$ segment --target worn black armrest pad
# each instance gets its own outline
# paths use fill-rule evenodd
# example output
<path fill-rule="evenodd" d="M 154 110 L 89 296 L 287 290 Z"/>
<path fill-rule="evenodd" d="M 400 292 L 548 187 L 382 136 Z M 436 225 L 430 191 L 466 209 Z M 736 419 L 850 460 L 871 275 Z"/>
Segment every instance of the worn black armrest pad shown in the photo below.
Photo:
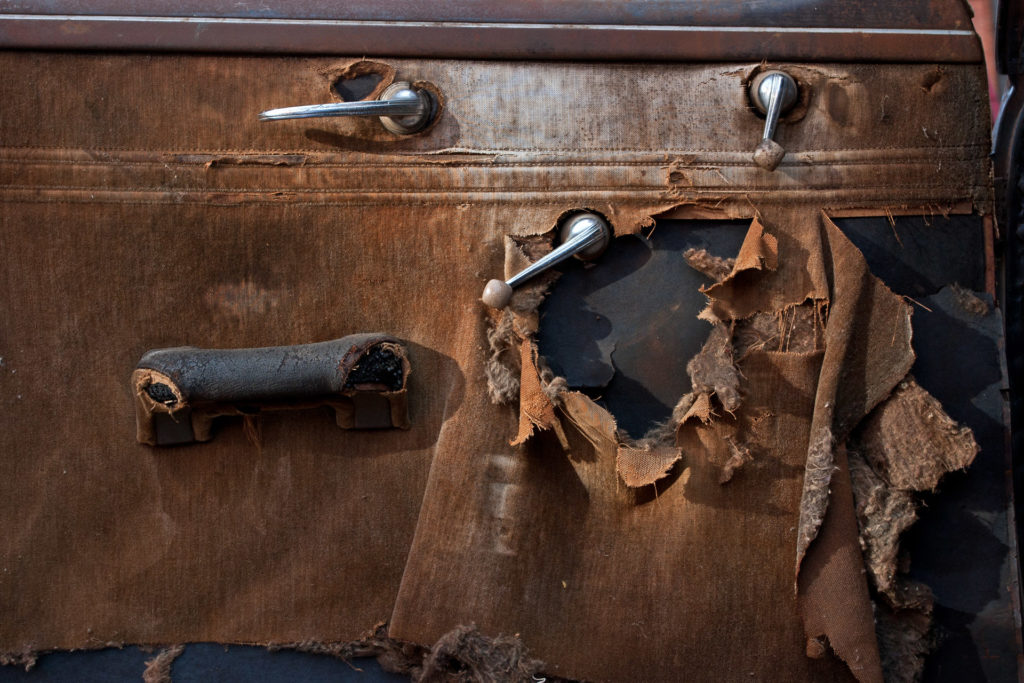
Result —
<path fill-rule="evenodd" d="M 184 347 L 150 350 L 142 356 L 132 376 L 135 400 L 139 442 L 157 446 L 210 439 L 212 418 L 221 415 L 252 415 L 264 410 L 296 409 L 324 405 L 334 407 L 339 425 L 344 428 L 408 428 L 405 392 L 410 366 L 404 347 L 396 338 L 380 333 L 363 333 L 323 342 L 302 345 L 237 349 L 206 349 Z"/>

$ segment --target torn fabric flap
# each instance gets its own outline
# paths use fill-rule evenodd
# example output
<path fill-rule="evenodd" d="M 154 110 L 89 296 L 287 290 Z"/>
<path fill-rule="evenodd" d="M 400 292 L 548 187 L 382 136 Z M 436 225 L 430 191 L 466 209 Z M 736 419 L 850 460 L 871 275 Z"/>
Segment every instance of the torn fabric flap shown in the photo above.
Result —
<path fill-rule="evenodd" d="M 935 489 L 941 477 L 950 472 L 968 467 L 980 449 L 971 430 L 958 424 L 947 415 L 937 400 L 926 391 L 911 377 L 907 377 L 879 407 L 858 427 L 850 443 L 894 489 L 906 491 L 930 491 Z"/>
<path fill-rule="evenodd" d="M 877 680 L 881 674 L 866 585 L 863 580 L 848 469 L 836 459 L 836 445 L 844 442 L 850 430 L 896 386 L 913 364 L 909 306 L 871 274 L 862 255 L 826 216 L 790 210 L 753 223 L 732 273 L 721 283 L 708 287 L 709 309 L 717 319 L 734 320 L 791 307 L 808 300 L 829 303 L 823 332 L 824 354 L 816 390 L 797 535 L 797 567 L 801 566 L 826 518 L 832 521 L 819 557 L 812 559 L 813 575 L 800 577 L 798 591 L 809 637 L 827 636 L 829 644 L 862 680 Z M 856 595 L 857 610 L 849 602 Z"/>
<path fill-rule="evenodd" d="M 888 677 L 895 676 L 899 680 L 918 680 L 933 642 L 930 632 L 934 599 L 930 588 L 906 575 L 906 556 L 901 560 L 901 535 L 917 521 L 920 504 L 918 492 L 933 491 L 943 475 L 970 465 L 980 449 L 971 430 L 959 425 L 943 411 L 938 401 L 909 376 L 850 435 L 849 466 L 859 531 L 859 538 L 870 583 L 878 597 L 875 601 L 876 626 L 883 669 Z"/>
<path fill-rule="evenodd" d="M 680 422 L 680 427 L 693 418 L 698 419 L 701 423 L 706 424 L 711 423 L 713 410 L 709 393 L 702 392 L 693 395 L 688 399 L 689 405 Z"/>
<path fill-rule="evenodd" d="M 831 648 L 848 666 L 860 682 L 881 683 L 883 679 L 872 606 L 864 571 L 845 450 L 841 446 L 831 451 L 835 469 L 829 493 L 830 498 L 818 538 L 805 558 L 798 577 L 798 602 L 808 641 L 826 641 Z"/>
<path fill-rule="evenodd" d="M 825 358 L 818 389 L 798 543 L 798 562 L 815 536 L 827 503 L 827 491 L 833 466 L 831 452 L 833 439 L 844 440 L 851 428 L 890 392 L 909 370 L 914 358 L 910 343 L 910 307 L 871 274 L 862 255 L 826 216 L 792 209 L 775 215 L 766 228 L 763 217 L 753 221 L 733 271 L 725 280 L 706 289 L 714 317 L 724 320 L 746 319 L 762 312 L 786 309 L 809 300 L 830 303 L 824 333 Z"/>
<path fill-rule="evenodd" d="M 825 357 L 818 387 L 801 512 L 797 556 L 798 567 L 808 547 L 815 537 L 828 503 L 828 489 L 834 464 L 831 450 L 833 442 L 843 443 L 852 428 L 890 393 L 909 371 L 915 358 L 911 345 L 911 310 L 909 304 L 895 294 L 871 273 L 862 255 L 826 215 L 821 214 L 821 246 L 828 252 L 821 258 L 827 267 L 831 285 L 829 314 L 825 329 Z"/>
<path fill-rule="evenodd" d="M 616 461 L 616 471 L 626 485 L 634 488 L 652 485 L 667 475 L 681 458 L 682 454 L 680 449 L 672 446 L 657 446 L 647 445 L 639 447 L 621 445 L 617 450 Z"/>
<path fill-rule="evenodd" d="M 571 424 L 602 457 L 614 457 L 616 475 L 626 486 L 639 489 L 665 479 L 683 461 L 689 466 L 699 461 L 714 469 L 719 485 L 730 484 L 764 454 L 797 442 L 773 429 L 777 415 L 745 400 L 757 379 L 743 375 L 742 360 L 767 350 L 815 370 L 812 407 L 808 414 L 802 493 L 795 536 L 798 567 L 798 602 L 809 642 L 825 643 L 864 681 L 880 680 L 881 669 L 868 586 L 864 576 L 850 473 L 843 448 L 850 433 L 904 379 L 913 361 L 909 305 L 870 272 L 862 255 L 825 214 L 798 208 L 783 210 L 753 220 L 730 272 L 707 254 L 690 253 L 686 263 L 721 280 L 704 289 L 710 305 L 702 316 L 713 324 L 703 348 L 686 365 L 693 391 L 681 398 L 669 423 L 648 438 L 630 442 L 617 428 L 614 416 L 580 392 L 560 391 L 556 412 L 538 366 L 542 364 L 527 332 L 521 348 L 520 428 L 514 444 L 522 444 L 538 431 Z M 936 444 L 936 439 L 961 446 L 951 449 L 950 465 L 968 463 L 974 452 L 972 436 L 942 416 L 938 403 L 915 392 L 904 382 L 910 401 L 898 392 L 864 424 L 878 425 L 864 432 L 867 438 L 898 421 L 913 421 L 930 436 L 886 444 L 894 459 L 904 451 Z"/>
<path fill-rule="evenodd" d="M 611 414 L 584 394 L 574 391 L 567 391 L 561 395 L 560 411 L 583 437 L 589 442 L 599 456 L 610 457 L 618 451 L 618 442 L 615 436 L 617 429 L 615 421 Z"/>
<path fill-rule="evenodd" d="M 742 319 L 760 311 L 774 311 L 800 303 L 809 298 L 823 298 L 826 292 L 823 273 L 811 263 L 807 263 L 809 274 L 794 280 L 795 275 L 804 270 L 786 253 L 779 271 L 779 237 L 767 230 L 759 218 L 755 218 L 752 222 L 731 272 L 721 281 L 703 290 L 709 299 L 708 309 L 701 316 L 709 321 Z M 782 248 L 785 252 L 792 243 L 787 243 L 788 234 L 783 231 Z M 764 277 L 768 273 L 777 273 L 778 277 L 772 278 Z"/>
<path fill-rule="evenodd" d="M 521 345 L 521 363 L 522 371 L 520 387 L 520 412 L 519 431 L 511 445 L 522 445 L 538 430 L 554 430 L 564 448 L 568 448 L 561 425 L 555 414 L 554 406 L 542 387 L 536 359 L 536 348 L 532 340 L 524 339 Z"/>

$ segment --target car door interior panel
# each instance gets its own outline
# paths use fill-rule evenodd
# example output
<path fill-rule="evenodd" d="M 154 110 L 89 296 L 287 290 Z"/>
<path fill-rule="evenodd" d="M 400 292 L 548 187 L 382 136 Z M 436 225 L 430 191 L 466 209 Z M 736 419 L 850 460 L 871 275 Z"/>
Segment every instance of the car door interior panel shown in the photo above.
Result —
<path fill-rule="evenodd" d="M 82 0 L 56 10 L 47 2 L 0 3 L 0 524 L 0 660 L 23 665 L 50 651 L 218 642 L 352 656 L 380 655 L 384 666 L 424 680 L 921 680 L 1006 680 L 1019 675 L 1020 603 L 1005 370 L 988 94 L 980 47 L 962 2 L 459 2 L 270 3 L 258 10 L 227 3 Z"/>

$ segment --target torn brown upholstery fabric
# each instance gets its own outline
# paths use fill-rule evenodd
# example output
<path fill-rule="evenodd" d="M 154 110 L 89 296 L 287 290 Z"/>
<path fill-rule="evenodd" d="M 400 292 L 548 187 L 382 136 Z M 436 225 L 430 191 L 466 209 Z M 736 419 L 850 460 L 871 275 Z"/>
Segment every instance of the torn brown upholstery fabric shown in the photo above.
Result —
<path fill-rule="evenodd" d="M 845 450 L 841 446 L 833 450 L 834 469 L 827 508 L 814 544 L 806 556 L 798 577 L 800 609 L 809 641 L 825 641 L 848 665 L 859 681 L 881 682 L 883 678 L 874 620 L 859 542 Z"/>
<path fill-rule="evenodd" d="M 928 65 L 794 65 L 794 73 L 815 93 L 841 82 L 856 90 L 856 102 L 877 103 L 897 91 L 912 118 L 890 113 L 883 144 L 864 148 L 879 124 L 874 106 L 840 111 L 826 98 L 811 98 L 801 127 L 781 130 L 795 160 L 770 181 L 748 160 L 764 123 L 746 106 L 744 82 L 758 65 L 563 64 L 387 60 L 396 77 L 426 79 L 445 95 L 443 114 L 428 132 L 397 140 L 371 119 L 258 123 L 261 109 L 332 98 L 332 80 L 353 60 L 328 58 L 12 53 L 0 54 L 0 658 L 30 657 L 33 651 L 109 644 L 202 641 L 269 643 L 359 639 L 367 627 L 392 617 L 392 636 L 430 644 L 461 624 L 476 623 L 484 633 L 517 634 L 551 672 L 596 680 L 677 680 L 716 672 L 722 679 L 848 680 L 850 669 L 833 657 L 807 658 L 804 624 L 794 595 L 793 559 L 804 549 L 811 567 L 817 546 L 808 537 L 798 546 L 808 447 L 823 445 L 821 468 L 833 465 L 831 447 L 890 389 L 888 355 L 904 344 L 900 309 L 861 270 L 821 207 L 883 212 L 888 207 L 990 203 L 986 107 L 948 93 L 984 90 L 978 65 L 949 65 L 938 89 L 920 90 L 903 86 L 930 73 Z M 607 216 L 619 235 L 652 226 L 652 216 L 677 206 L 720 216 L 763 214 L 760 231 L 735 266 L 757 263 L 742 278 L 758 278 L 769 298 L 764 311 L 830 299 L 825 352 L 779 353 L 753 349 L 735 359 L 745 381 L 735 419 L 761 432 L 733 442 L 752 456 L 720 483 L 735 454 L 727 435 L 700 421 L 680 435 L 682 458 L 656 485 L 631 490 L 615 472 L 618 444 L 607 418 L 567 391 L 554 409 L 552 427 L 513 447 L 519 407 L 495 405 L 487 391 L 488 317 L 476 299 L 485 280 L 502 273 L 510 238 L 546 235 L 566 210 L 588 207 Z M 300 344 L 381 329 L 406 343 L 411 364 L 408 431 L 340 431 L 325 412 L 260 417 L 258 447 L 230 423 L 209 443 L 156 452 L 135 442 L 130 372 L 144 350 L 190 344 L 218 348 Z M 762 293 L 734 278 L 712 288 L 719 317 L 742 318 L 758 311 Z M 497 349 L 505 361 L 509 351 L 542 381 L 540 362 L 520 344 Z M 829 633 L 829 644 L 851 661 L 847 644 Z M 706 91 L 715 97 L 680 101 L 676 93 Z M 849 337 L 867 314 L 870 334 Z M 508 382 L 501 395 L 522 396 L 523 387 Z M 665 125 L 664 111 L 694 125 Z M 543 403 L 534 417 L 546 425 L 552 418 Z M 602 92 L 603 107 L 589 107 L 590 95 Z"/>
<path fill-rule="evenodd" d="M 912 366 L 910 306 L 872 275 L 863 256 L 827 217 L 793 214 L 772 216 L 769 233 L 758 221 L 752 227 L 731 276 L 708 289 L 709 309 L 718 319 L 743 318 L 796 305 L 808 300 L 827 303 L 822 371 L 818 379 L 806 461 L 797 544 L 797 565 L 800 575 L 799 594 L 809 638 L 827 637 L 830 646 L 848 663 L 861 680 L 880 680 L 881 673 L 860 553 L 846 458 L 837 455 L 851 429 L 891 392 Z M 802 563 L 810 552 L 810 569 L 802 570 Z M 828 520 L 822 541 L 814 543 Z"/>
<path fill-rule="evenodd" d="M 973 460 L 979 449 L 971 430 L 958 424 L 946 414 L 937 400 L 926 392 L 912 377 L 908 377 L 859 427 L 853 441 L 856 447 L 875 470 L 896 490 L 909 491 L 933 491 L 944 474 L 967 467 Z"/>
<path fill-rule="evenodd" d="M 524 444 L 537 430 L 547 430 L 556 428 L 557 420 L 554 407 L 542 388 L 536 358 L 536 346 L 529 340 L 522 340 L 521 370 L 519 410 L 520 414 L 520 427 L 512 445 Z"/>
<path fill-rule="evenodd" d="M 850 438 L 849 467 L 865 568 L 875 594 L 875 623 L 883 669 L 887 680 L 910 682 L 920 680 L 928 654 L 937 638 L 931 631 L 934 598 L 929 587 L 906 576 L 908 557 L 901 549 L 901 536 L 918 519 L 918 492 L 933 492 L 944 474 L 969 466 L 980 450 L 971 431 L 959 425 L 946 414 L 938 402 L 909 376 L 854 430 Z"/>
<path fill-rule="evenodd" d="M 672 446 L 648 446 L 640 448 L 622 445 L 617 449 L 616 462 L 616 472 L 626 485 L 632 487 L 651 485 L 669 475 L 681 457 L 681 450 Z"/>
<path fill-rule="evenodd" d="M 703 677 L 712 668 L 726 680 L 765 670 L 786 680 L 847 680 L 847 668 L 836 659 L 810 660 L 805 655 L 803 628 L 792 588 L 797 523 L 809 422 L 821 356 L 751 352 L 740 368 L 750 380 L 747 402 L 752 413 L 777 415 L 763 431 L 757 455 L 723 487 L 717 463 L 729 460 L 729 446 L 710 432 L 696 430 L 679 443 L 684 453 L 712 452 L 711 458 L 687 456 L 673 483 L 640 499 L 617 480 L 615 450 L 596 451 L 573 427 L 566 430 L 575 459 L 566 458 L 553 435 L 543 434 L 528 441 L 519 454 L 510 452 L 505 434 L 486 427 L 504 413 L 482 396 L 472 410 L 453 418 L 460 434 L 472 440 L 444 447 L 449 456 L 435 462 L 437 498 L 427 497 L 424 520 L 441 514 L 450 520 L 470 513 L 476 521 L 441 535 L 439 527 L 419 527 L 430 543 L 414 544 L 391 632 L 418 641 L 451 619 L 473 614 L 486 632 L 518 632 L 552 673 L 596 680 L 672 680 Z M 480 453 L 478 466 L 468 467 L 461 453 Z"/>
<path fill-rule="evenodd" d="M 701 511 L 687 506 L 704 501 L 711 483 L 751 501 L 749 491 L 738 492 L 759 479 L 763 491 L 779 491 L 778 474 L 764 458 L 773 454 L 798 463 L 799 497 L 788 503 L 778 497 L 769 505 L 778 515 L 792 515 L 793 558 L 798 558 L 793 615 L 808 643 L 788 666 L 801 666 L 806 652 L 820 658 L 831 651 L 862 681 L 882 681 L 882 668 L 844 444 L 851 430 L 904 379 L 915 357 L 911 348 L 910 307 L 870 273 L 862 255 L 824 214 L 809 208 L 772 209 L 753 222 L 730 275 L 708 288 L 709 308 L 703 315 L 716 322 L 702 351 L 686 364 L 695 392 L 679 406 L 678 450 L 623 445 L 613 417 L 577 393 L 559 414 L 533 388 L 520 407 L 521 427 L 517 441 L 528 447 L 518 463 L 506 456 L 490 456 L 500 467 L 487 467 L 486 483 L 466 484 L 480 497 L 463 501 L 493 517 L 497 539 L 490 557 L 478 547 L 466 564 L 480 569 L 481 596 L 490 594 L 486 586 L 506 586 L 513 580 L 505 567 L 524 540 L 514 529 L 532 529 L 543 536 L 550 523 L 537 515 L 557 515 L 536 489 L 543 477 L 527 474 L 539 468 L 592 504 L 569 515 L 583 525 L 575 533 L 604 548 L 611 559 L 598 576 L 580 576 L 577 565 L 591 562 L 583 550 L 568 565 L 549 556 L 550 568 L 528 560 L 516 570 L 524 590 L 535 584 L 563 585 L 563 590 L 582 581 L 581 595 L 594 594 L 602 586 L 621 583 L 616 577 L 615 561 L 628 565 L 624 555 L 609 555 L 598 534 L 612 532 L 618 539 L 641 535 L 671 554 L 670 547 L 688 554 L 672 558 L 688 577 L 699 559 L 698 542 L 679 529 L 668 532 L 639 513 L 645 503 L 655 510 L 674 509 L 679 518 L 701 520 Z M 798 350 L 767 352 L 764 345 L 734 342 L 735 322 L 768 315 L 780 325 L 785 316 L 799 331 Z M 796 391 L 806 397 L 806 410 L 788 424 L 780 416 L 779 397 L 762 395 L 780 364 L 805 378 L 797 387 L 773 388 L 788 397 Z M 492 626 L 537 632 L 553 648 L 560 636 L 525 615 L 509 622 L 499 605 L 477 602 L 472 609 L 493 614 Z M 417 613 L 417 575 L 406 572 L 395 621 L 399 632 L 418 633 L 425 627 L 402 619 L 405 606 Z M 564 468 L 554 464 L 561 458 L 555 438 L 543 438 L 533 427 L 547 425 L 552 414 L 566 416 L 570 456 Z M 614 662 L 589 657 L 575 663 L 565 652 L 553 661 L 570 661 L 573 672 L 583 670 L 585 677 L 616 671 Z M 654 484 L 655 499 L 623 495 L 616 480 L 598 465 L 615 462 L 614 471 L 627 487 Z M 681 589 L 647 585 L 681 613 L 694 613 L 690 595 L 668 595 Z M 742 518 L 702 519 L 698 527 L 717 538 Z M 523 356 L 523 385 L 537 382 L 533 344 Z M 622 513 L 641 502 L 628 527 L 618 515 L 610 519 L 601 514 L 601 505 L 618 506 Z M 775 545 L 770 563 L 788 564 Z M 573 611 L 589 614 L 595 608 L 571 602 Z M 743 357 L 734 361 L 733 343 L 743 343 Z M 662 670 L 653 665 L 644 676 L 658 677 Z M 721 564 L 728 552 L 720 546 L 715 560 Z M 736 611 L 765 609 L 751 602 Z M 423 561 L 414 552 L 409 567 L 416 567 Z M 646 554 L 631 545 L 639 563 Z M 715 368 L 729 371 L 727 382 Z M 600 631 L 588 637 L 602 643 Z M 714 609 L 709 604 L 699 611 L 703 615 Z M 435 577 L 429 585 L 449 583 Z M 782 622 L 770 629 L 786 631 Z"/>

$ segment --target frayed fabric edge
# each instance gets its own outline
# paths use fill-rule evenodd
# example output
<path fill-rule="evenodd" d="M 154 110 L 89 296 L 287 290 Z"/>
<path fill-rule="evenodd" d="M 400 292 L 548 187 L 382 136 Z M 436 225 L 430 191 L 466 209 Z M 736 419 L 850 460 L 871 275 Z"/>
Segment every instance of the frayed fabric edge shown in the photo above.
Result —
<path fill-rule="evenodd" d="M 159 652 L 156 656 L 151 659 L 146 660 L 143 675 L 143 679 L 144 683 L 171 683 L 172 680 L 171 671 L 173 663 L 185 650 L 185 645 L 179 644 L 167 648 Z"/>
<path fill-rule="evenodd" d="M 536 683 L 546 666 L 543 661 L 531 657 L 526 646 L 518 637 L 502 635 L 491 637 L 484 634 L 473 624 L 458 626 L 443 635 L 430 647 L 388 637 L 387 624 L 381 623 L 360 639 L 344 642 L 307 641 L 263 644 L 249 643 L 230 643 L 239 646 L 265 648 L 268 652 L 291 651 L 331 657 L 350 663 L 355 659 L 375 658 L 383 671 L 408 676 L 414 683 L 430 683 L 442 681 L 507 681 L 519 683 Z M 153 657 L 146 660 L 142 680 L 146 683 L 172 683 L 172 663 L 187 650 L 184 643 L 164 647 Z M 25 667 L 29 671 L 45 652 L 0 653 L 0 665 Z M 99 647 L 125 648 L 130 646 L 122 643 L 108 643 Z"/>

